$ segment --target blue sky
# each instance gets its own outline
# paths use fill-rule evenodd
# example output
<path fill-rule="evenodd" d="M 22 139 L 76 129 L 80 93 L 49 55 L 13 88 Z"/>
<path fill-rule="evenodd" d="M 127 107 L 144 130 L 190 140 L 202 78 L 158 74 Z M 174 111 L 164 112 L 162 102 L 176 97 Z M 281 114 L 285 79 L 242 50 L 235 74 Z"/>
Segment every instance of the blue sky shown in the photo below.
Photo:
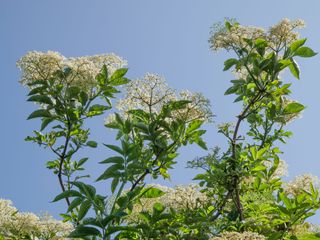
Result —
<path fill-rule="evenodd" d="M 222 95 L 229 84 L 232 74 L 222 71 L 224 60 L 232 56 L 225 52 L 214 53 L 209 50 L 208 42 L 210 27 L 214 22 L 223 21 L 224 17 L 235 18 L 242 24 L 267 27 L 286 17 L 292 19 L 302 18 L 307 22 L 307 28 L 301 32 L 302 36 L 308 38 L 308 45 L 318 52 L 320 48 L 319 34 L 320 30 L 320 1 L 310 0 L 305 3 L 295 0 L 244 1 L 182 0 L 97 0 L 93 1 L 77 0 L 27 0 L 0 0 L 0 62 L 1 78 L 0 101 L 2 114 L 0 119 L 1 137 L 0 198 L 11 199 L 18 208 L 24 211 L 42 212 L 47 211 L 56 217 L 64 210 L 64 203 L 49 203 L 59 191 L 57 180 L 45 166 L 45 161 L 53 157 L 49 152 L 23 140 L 26 136 L 39 127 L 39 121 L 26 121 L 26 117 L 35 109 L 34 105 L 25 101 L 27 92 L 18 82 L 20 73 L 14 64 L 21 56 L 32 50 L 44 51 L 51 50 L 58 51 L 67 57 L 108 53 L 112 52 L 128 60 L 130 70 L 127 75 L 132 79 L 143 76 L 147 72 L 157 73 L 165 76 L 170 86 L 178 90 L 186 89 L 201 92 L 211 100 L 213 112 L 217 115 L 214 124 L 206 126 L 208 131 L 206 137 L 209 146 L 224 145 L 225 140 L 216 133 L 216 124 L 226 121 L 234 121 L 241 107 L 232 103 L 233 98 Z M 297 100 L 308 106 L 302 118 L 288 126 L 295 134 L 283 148 L 285 154 L 281 157 L 289 163 L 290 178 L 306 172 L 320 176 L 319 137 L 320 100 L 318 72 L 320 55 L 310 59 L 300 59 L 300 66 L 302 70 L 300 82 L 291 77 L 287 79 L 294 82 L 292 98 Z M 188 184 L 197 172 L 184 168 L 187 161 L 206 153 L 195 146 L 182 149 L 178 164 L 172 172 L 171 182 L 160 182 L 171 186 L 177 184 Z M 81 154 L 92 157 L 87 167 L 94 177 L 98 176 L 103 170 L 96 164 L 111 153 L 106 149 L 99 147 L 96 152 L 84 150 Z M 92 137 L 101 142 L 113 141 L 113 133 L 103 127 L 103 117 L 88 122 L 92 132 Z M 319 214 L 311 220 L 317 223 L 320 219 Z M 100 185 L 99 190 L 104 191 L 109 187 Z"/>

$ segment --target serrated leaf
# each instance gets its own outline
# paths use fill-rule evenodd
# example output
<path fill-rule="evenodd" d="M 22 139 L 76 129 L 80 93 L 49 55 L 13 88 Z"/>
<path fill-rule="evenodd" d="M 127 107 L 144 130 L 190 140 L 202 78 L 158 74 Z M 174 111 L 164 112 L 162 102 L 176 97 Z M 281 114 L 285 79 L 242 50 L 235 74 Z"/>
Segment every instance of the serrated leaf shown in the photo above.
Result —
<path fill-rule="evenodd" d="M 286 106 L 284 110 L 284 114 L 289 114 L 298 113 L 302 111 L 302 109 L 303 111 L 305 107 L 301 104 L 297 102 L 293 102 L 291 103 L 290 103 Z"/>
<path fill-rule="evenodd" d="M 30 97 L 26 100 L 29 101 L 36 102 L 45 104 L 52 105 L 53 103 L 50 97 L 49 97 L 45 95 L 34 95 Z"/>
<path fill-rule="evenodd" d="M 104 164 L 109 163 L 114 163 L 123 164 L 124 162 L 124 161 L 123 157 L 117 156 L 113 156 L 115 157 L 110 157 L 98 163 Z"/>
<path fill-rule="evenodd" d="M 66 91 L 67 95 L 69 98 L 73 98 L 77 97 L 80 92 L 81 91 L 79 87 L 75 86 L 73 86 L 69 87 Z"/>
<path fill-rule="evenodd" d="M 72 211 L 72 210 L 78 206 L 83 202 L 83 198 L 77 197 L 79 198 L 75 198 L 70 204 L 67 211 L 68 212 Z"/>
<path fill-rule="evenodd" d="M 190 133 L 195 130 L 199 128 L 200 128 L 204 121 L 202 120 L 195 120 L 193 121 L 189 124 L 187 128 L 186 133 Z"/>
<path fill-rule="evenodd" d="M 104 144 L 103 145 L 109 148 L 114 151 L 118 152 L 119 154 L 123 155 L 123 153 L 122 149 L 117 146 L 114 145 Z"/>
<path fill-rule="evenodd" d="M 82 166 L 88 159 L 89 158 L 83 158 L 78 161 L 78 166 Z"/>
<path fill-rule="evenodd" d="M 289 66 L 290 71 L 293 75 L 295 77 L 298 79 L 300 79 L 300 70 L 298 65 L 294 59 L 291 59 L 291 64 Z"/>
<path fill-rule="evenodd" d="M 74 231 L 70 233 L 68 237 L 73 238 L 80 238 L 90 236 L 99 236 L 100 234 L 99 230 L 93 227 L 88 227 L 80 225 L 79 226 L 78 225 Z"/>
<path fill-rule="evenodd" d="M 304 45 L 307 39 L 305 38 L 303 39 L 301 39 L 294 42 L 290 45 L 290 49 L 292 53 L 293 52 L 295 51 L 300 47 Z"/>
<path fill-rule="evenodd" d="M 143 193 L 142 194 L 142 198 L 157 198 L 164 195 L 165 193 L 165 192 L 155 187 L 152 187 L 145 189 Z"/>
<path fill-rule="evenodd" d="M 121 78 L 127 73 L 128 69 L 129 68 L 119 68 L 121 69 L 117 69 L 112 75 L 109 80 L 110 84 L 111 83 L 120 78 Z"/>
<path fill-rule="evenodd" d="M 98 144 L 96 143 L 98 142 L 92 141 L 88 141 L 86 144 L 86 146 L 88 146 L 92 148 L 96 148 Z"/>
<path fill-rule="evenodd" d="M 101 112 L 109 109 L 109 107 L 107 106 L 102 105 L 98 104 L 96 104 L 92 105 L 89 109 L 89 112 L 95 111 L 96 112 Z"/>
<path fill-rule="evenodd" d="M 52 117 L 52 116 L 48 110 L 40 109 L 38 110 L 37 110 L 33 112 L 28 116 L 27 120 L 35 118 L 43 117 L 47 117 L 48 118 Z"/>
<path fill-rule="evenodd" d="M 84 106 L 87 102 L 88 100 L 88 96 L 86 92 L 82 91 L 81 91 L 79 95 L 79 99 L 80 103 Z"/>
<path fill-rule="evenodd" d="M 44 118 L 43 117 L 41 126 L 40 131 L 43 131 L 46 127 L 46 126 L 52 122 L 53 121 L 55 120 L 52 118 Z"/>
<path fill-rule="evenodd" d="M 224 62 L 224 67 L 223 71 L 227 71 L 229 69 L 233 66 L 237 64 L 238 62 L 238 60 L 233 58 L 231 58 L 227 60 Z"/>
<path fill-rule="evenodd" d="M 117 177 L 113 179 L 111 183 L 111 189 L 112 193 L 114 193 L 117 187 L 119 182 L 119 178 Z"/>
<path fill-rule="evenodd" d="M 114 177 L 118 177 L 120 174 L 121 173 L 117 170 L 123 169 L 123 165 L 119 164 L 115 164 L 111 166 L 100 176 L 98 178 L 96 181 L 99 181 L 108 179 Z"/>
<path fill-rule="evenodd" d="M 317 53 L 312 50 L 311 48 L 307 47 L 301 47 L 297 49 L 294 55 L 294 56 L 307 57 L 312 57 L 316 55 Z"/>
<path fill-rule="evenodd" d="M 83 219 L 83 218 L 87 213 L 91 207 L 92 205 L 91 201 L 87 200 L 85 200 L 80 206 L 80 208 L 78 214 L 78 219 L 79 221 Z"/>
<path fill-rule="evenodd" d="M 207 150 L 208 150 L 206 143 L 200 138 L 196 139 L 195 141 L 202 149 Z"/>
<path fill-rule="evenodd" d="M 224 95 L 229 95 L 234 93 L 237 92 L 238 88 L 239 90 L 239 85 L 234 85 L 232 86 L 225 91 Z"/>
<path fill-rule="evenodd" d="M 57 195 L 53 201 L 54 202 L 55 202 L 68 197 L 82 197 L 82 195 L 78 192 L 74 190 L 67 190 L 61 193 L 62 194 Z"/>

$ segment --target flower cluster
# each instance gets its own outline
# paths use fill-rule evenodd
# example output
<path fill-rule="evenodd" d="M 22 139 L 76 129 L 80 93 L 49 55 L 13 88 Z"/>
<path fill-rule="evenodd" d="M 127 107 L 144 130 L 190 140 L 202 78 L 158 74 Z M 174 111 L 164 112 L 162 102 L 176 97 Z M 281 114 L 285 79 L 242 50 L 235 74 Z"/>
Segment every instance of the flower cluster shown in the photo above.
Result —
<path fill-rule="evenodd" d="M 132 81 L 126 85 L 126 94 L 124 98 L 118 102 L 117 107 L 120 111 L 125 112 L 132 109 L 141 109 L 147 112 L 156 113 L 160 111 L 163 105 L 175 99 L 176 97 L 174 92 L 167 84 L 164 78 L 160 75 L 147 73 L 143 78 Z"/>
<path fill-rule="evenodd" d="M 60 54 L 61 53 L 51 51 L 45 52 L 32 51 L 28 53 L 19 60 L 17 62 L 17 66 L 21 69 L 22 73 L 20 82 L 24 85 L 27 85 L 36 81 L 46 81 L 53 78 L 58 83 L 77 86 L 80 86 L 85 89 L 92 89 L 96 84 L 96 80 L 95 78 L 101 69 L 103 65 L 106 65 L 110 75 L 117 69 L 126 65 L 126 61 L 122 59 L 114 54 L 110 54 L 98 55 L 74 58 L 67 58 Z M 57 71 L 62 71 L 65 73 L 63 77 L 57 78 L 55 75 Z"/>
<path fill-rule="evenodd" d="M 222 236 L 212 238 L 212 240 L 264 240 L 266 239 L 265 236 L 257 234 L 258 233 L 250 232 L 241 232 L 243 233 L 235 232 L 225 232 L 220 235 Z"/>
<path fill-rule="evenodd" d="M 284 190 L 287 194 L 298 195 L 305 191 L 308 192 L 310 192 L 311 183 L 314 188 L 319 188 L 320 184 L 320 181 L 318 177 L 311 174 L 304 174 L 294 178 L 293 180 L 289 182 L 284 185 Z"/>
<path fill-rule="evenodd" d="M 235 48 L 242 48 L 246 46 L 247 44 L 245 40 L 245 39 L 249 39 L 254 40 L 260 38 L 264 38 L 265 36 L 265 31 L 261 28 L 259 28 L 251 26 L 243 26 L 235 23 L 229 30 L 221 25 L 216 25 L 212 32 L 212 34 L 209 40 L 210 46 L 212 50 L 216 51 L 220 49 L 224 49 L 229 50 Z"/>
<path fill-rule="evenodd" d="M 290 20 L 286 18 L 282 20 L 277 24 L 271 27 L 269 30 L 268 38 L 271 43 L 273 43 L 274 47 L 280 46 L 280 45 L 284 43 L 286 44 L 291 43 L 299 39 L 299 33 L 292 31 L 297 28 L 301 28 L 305 27 L 305 24 L 303 20 L 299 19 L 294 21 L 290 21 Z"/>
<path fill-rule="evenodd" d="M 34 239 L 41 239 L 45 240 L 50 239 L 66 239 L 65 237 L 73 230 L 73 226 L 71 224 L 56 220 L 47 214 L 40 217 L 32 213 L 23 213 L 19 212 L 13 205 L 12 207 L 12 202 L 8 200 L 0 199 L 0 234 L 9 239 L 25 239 L 26 237 Z"/>
<path fill-rule="evenodd" d="M 200 207 L 209 202 L 208 197 L 204 193 L 200 192 L 199 186 L 195 185 L 179 186 L 174 187 L 176 188 L 171 188 L 156 184 L 152 185 L 148 185 L 147 187 L 155 187 L 166 193 L 162 196 L 157 198 L 144 198 L 140 199 L 141 203 L 135 205 L 132 212 L 127 219 L 129 221 L 134 221 L 137 219 L 137 215 L 141 212 L 151 212 L 154 204 L 159 202 L 168 208 L 172 208 L 176 210 L 181 210 L 185 209 L 194 210 Z"/>
<path fill-rule="evenodd" d="M 211 36 L 209 40 L 210 48 L 215 51 L 222 49 L 230 50 L 231 49 L 240 49 L 244 48 L 248 46 L 248 39 L 253 41 L 259 38 L 266 39 L 269 43 L 271 48 L 276 49 L 276 48 L 280 49 L 285 45 L 289 44 L 298 39 L 299 35 L 294 29 L 301 28 L 305 25 L 303 21 L 299 19 L 294 21 L 290 21 L 289 19 L 283 19 L 277 24 L 271 27 L 267 33 L 261 28 L 254 27 L 250 26 L 243 26 L 236 23 L 232 24 L 229 29 L 222 26 L 222 24 L 214 26 Z"/>
<path fill-rule="evenodd" d="M 210 122 L 213 115 L 210 109 L 210 102 L 201 93 L 192 93 L 188 91 L 182 91 L 178 94 L 168 86 L 164 78 L 156 74 L 147 73 L 143 78 L 132 81 L 126 85 L 126 93 L 123 99 L 119 101 L 116 107 L 120 112 L 121 115 L 128 117 L 127 111 L 134 109 L 141 109 L 152 114 L 156 114 L 160 112 L 163 106 L 171 101 L 184 100 L 190 101 L 185 108 L 177 110 L 172 113 L 172 118 L 176 118 L 183 119 L 186 123 L 198 119 L 206 122 Z M 106 123 L 110 123 L 114 120 L 114 116 L 112 114 L 106 119 Z"/>

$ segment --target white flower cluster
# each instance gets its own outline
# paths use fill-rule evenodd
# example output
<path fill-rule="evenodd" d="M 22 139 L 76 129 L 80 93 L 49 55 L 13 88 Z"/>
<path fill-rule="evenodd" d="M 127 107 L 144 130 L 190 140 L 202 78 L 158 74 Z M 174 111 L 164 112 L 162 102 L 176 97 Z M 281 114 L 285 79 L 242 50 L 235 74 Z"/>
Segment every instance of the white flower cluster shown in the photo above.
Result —
<path fill-rule="evenodd" d="M 320 180 L 318 177 L 311 174 L 304 174 L 294 178 L 293 180 L 289 182 L 284 185 L 284 190 L 287 194 L 298 195 L 305 191 L 308 192 L 310 192 L 310 185 L 312 184 L 315 189 L 319 189 L 320 185 Z"/>
<path fill-rule="evenodd" d="M 7 239 L 26 239 L 26 237 L 33 239 L 43 240 L 52 239 L 66 239 L 65 237 L 73 230 L 73 226 L 71 224 L 56 220 L 47 214 L 40 217 L 32 213 L 21 213 L 13 206 L 11 201 L 9 200 L 0 199 L 0 236 L 3 235 Z"/>
<path fill-rule="evenodd" d="M 299 35 L 298 33 L 293 31 L 295 29 L 304 27 L 305 25 L 303 21 L 299 19 L 294 21 L 290 21 L 289 19 L 283 19 L 277 24 L 271 27 L 268 32 L 265 32 L 264 29 L 250 26 L 244 26 L 234 23 L 228 31 L 225 27 L 217 26 L 213 29 L 210 39 L 209 38 L 210 48 L 215 51 L 220 49 L 224 49 L 229 50 L 235 48 L 237 49 L 245 47 L 248 45 L 246 39 L 255 40 L 259 38 L 265 39 L 270 43 L 270 47 L 275 48 L 279 48 L 285 45 L 289 44 L 298 39 Z"/>
<path fill-rule="evenodd" d="M 209 40 L 210 46 L 211 49 L 215 51 L 222 49 L 230 50 L 234 47 L 239 47 L 241 48 L 247 45 L 245 39 L 249 39 L 254 40 L 260 38 L 264 38 L 265 34 L 265 31 L 261 28 L 259 28 L 251 26 L 244 26 L 236 24 L 234 24 L 229 31 L 225 28 L 220 26 L 215 28 L 217 29 L 213 29 L 212 34 Z"/>
<path fill-rule="evenodd" d="M 142 109 L 148 112 L 156 113 L 160 111 L 162 106 L 167 103 L 176 98 L 174 91 L 168 86 L 164 78 L 160 75 L 147 73 L 143 78 L 132 81 L 126 85 L 126 94 L 124 98 L 118 102 L 117 107 L 119 110 L 125 112 L 132 109 Z"/>
<path fill-rule="evenodd" d="M 246 232 L 248 231 L 240 233 L 238 232 L 225 232 L 221 234 L 222 235 L 218 237 L 214 237 L 210 240 L 265 240 L 266 238 L 265 236 L 257 234 L 258 233 L 250 232 Z"/>
<path fill-rule="evenodd" d="M 58 83 L 71 85 L 80 86 L 85 89 L 90 89 L 96 85 L 96 80 L 95 78 L 101 69 L 103 65 L 107 65 L 108 73 L 112 74 L 116 69 L 124 67 L 127 62 L 114 54 L 109 54 L 89 56 L 74 58 L 67 58 L 60 54 L 61 53 L 51 51 L 45 52 L 32 51 L 28 53 L 19 60 L 17 62 L 17 66 L 21 69 L 22 73 L 20 82 L 24 85 L 26 85 L 35 81 L 46 81 L 53 78 L 56 71 L 60 70 L 65 72 L 67 68 L 70 73 L 66 74 L 64 78 L 56 81 L 62 81 Z"/>
<path fill-rule="evenodd" d="M 145 187 L 155 187 L 166 193 L 162 196 L 157 198 L 144 198 L 140 199 L 141 203 L 134 205 L 132 213 L 128 216 L 127 221 L 132 222 L 137 221 L 137 215 L 141 212 L 152 212 L 153 206 L 156 203 L 160 203 L 169 208 L 172 208 L 178 211 L 179 210 L 188 209 L 193 210 L 198 208 L 209 202 L 208 198 L 205 194 L 201 192 L 198 185 L 176 186 L 175 188 L 171 188 L 164 186 L 156 184 L 151 184 Z"/>
<path fill-rule="evenodd" d="M 286 176 L 288 176 L 288 165 L 285 160 L 280 159 L 279 162 L 279 164 L 277 168 L 273 174 L 272 173 L 272 178 L 280 178 Z M 272 162 L 268 161 L 264 161 L 264 164 L 269 170 L 272 166 Z"/>
<path fill-rule="evenodd" d="M 213 115 L 210 109 L 210 102 L 201 93 L 192 93 L 188 91 L 183 91 L 177 94 L 174 90 L 169 87 L 163 77 L 156 74 L 147 73 L 143 78 L 132 81 L 126 85 L 126 93 L 123 99 L 119 101 L 116 107 L 120 112 L 120 114 L 127 117 L 127 111 L 134 109 L 141 109 L 147 112 L 156 114 L 159 113 L 163 106 L 171 101 L 182 100 L 192 101 L 183 109 L 179 109 L 172 113 L 172 118 L 179 118 L 184 120 L 187 122 L 197 119 L 207 122 L 211 121 Z M 106 119 L 106 123 L 110 123 L 114 120 L 114 116 L 112 114 Z"/>
<path fill-rule="evenodd" d="M 286 18 L 282 20 L 277 24 L 271 27 L 269 30 L 268 38 L 271 43 L 273 43 L 274 47 L 278 46 L 285 42 L 286 43 L 290 43 L 295 41 L 299 39 L 299 35 L 298 33 L 293 31 L 294 29 L 299 28 L 304 28 L 305 24 L 303 20 L 299 19 L 294 21 L 290 21 L 290 20 Z"/>

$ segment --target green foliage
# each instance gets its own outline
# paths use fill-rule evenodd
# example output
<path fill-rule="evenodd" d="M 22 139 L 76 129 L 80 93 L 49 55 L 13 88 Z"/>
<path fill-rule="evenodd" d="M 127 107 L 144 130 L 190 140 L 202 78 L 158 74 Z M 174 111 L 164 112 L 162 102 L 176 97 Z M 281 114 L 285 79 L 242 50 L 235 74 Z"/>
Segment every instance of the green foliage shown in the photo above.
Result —
<path fill-rule="evenodd" d="M 207 132 L 201 128 L 205 122 L 197 113 L 193 119 L 184 114 L 195 111 L 193 99 L 173 99 L 168 92 L 155 103 L 151 100 L 160 90 L 153 86 L 150 96 L 150 101 L 140 98 L 146 108 L 128 106 L 125 112 L 115 114 L 104 126 L 115 130 L 118 144 L 103 143 L 109 155 L 100 162 L 102 170 L 96 181 L 102 182 L 109 187 L 110 195 L 100 195 L 94 186 L 80 180 L 91 176 L 80 174 L 89 158 L 77 158 L 75 154 L 83 147 L 97 148 L 101 144 L 89 139 L 90 129 L 85 129 L 84 125 L 88 118 L 101 115 L 112 108 L 111 100 L 119 92 L 116 87 L 130 82 L 126 77 L 127 68 L 119 68 L 110 75 L 105 64 L 95 78 L 96 82 L 89 90 L 80 85 L 62 84 L 73 72 L 71 68 L 56 71 L 50 80 L 29 82 L 30 91 L 28 100 L 39 104 L 40 108 L 29 115 L 28 119 L 41 118 L 41 128 L 25 139 L 49 149 L 55 154 L 55 158 L 47 162 L 47 167 L 58 177 L 61 193 L 54 198 L 53 202 L 64 200 L 68 205 L 63 220 L 71 222 L 76 226 L 69 238 L 98 239 L 208 239 L 224 231 L 250 231 L 259 233 L 270 239 L 297 239 L 294 228 L 304 223 L 307 218 L 313 215 L 320 206 L 319 191 L 310 183 L 310 188 L 295 192 L 290 192 L 282 181 L 280 172 L 283 162 L 279 159 L 282 153 L 277 144 L 284 143 L 293 134 L 285 129 L 286 125 L 301 114 L 305 106 L 289 99 L 291 83 L 286 83 L 279 75 L 288 68 L 295 78 L 300 79 L 300 69 L 295 57 L 311 57 L 317 54 L 313 50 L 305 46 L 306 39 L 296 39 L 289 34 L 281 38 L 270 31 L 271 36 L 251 32 L 252 38 L 247 38 L 249 34 L 240 35 L 230 43 L 225 36 L 229 33 L 237 34 L 254 30 L 241 28 L 239 24 L 226 21 L 224 30 L 219 32 L 225 38 L 218 38 L 215 48 L 224 48 L 235 52 L 235 57 L 224 61 L 224 71 L 234 68 L 236 79 L 231 81 L 231 86 L 226 90 L 225 95 L 234 95 L 235 101 L 242 103 L 242 109 L 236 119 L 235 125 L 228 123 L 220 125 L 218 132 L 225 136 L 228 144 L 226 150 L 216 147 L 204 157 L 197 158 L 188 163 L 188 167 L 202 170 L 193 179 L 199 182 L 201 193 L 206 196 L 206 201 L 194 207 L 188 206 L 174 208 L 164 201 L 155 202 L 150 209 L 138 211 L 135 221 L 130 218 L 144 201 L 152 199 L 164 199 L 166 192 L 154 186 L 146 186 L 146 178 L 156 179 L 160 177 L 170 179 L 169 170 L 175 166 L 180 148 L 194 143 L 207 151 L 207 146 L 202 137 Z M 241 127 L 245 121 L 248 130 L 243 133 Z M 197 204 L 201 201 L 196 199 Z"/>

